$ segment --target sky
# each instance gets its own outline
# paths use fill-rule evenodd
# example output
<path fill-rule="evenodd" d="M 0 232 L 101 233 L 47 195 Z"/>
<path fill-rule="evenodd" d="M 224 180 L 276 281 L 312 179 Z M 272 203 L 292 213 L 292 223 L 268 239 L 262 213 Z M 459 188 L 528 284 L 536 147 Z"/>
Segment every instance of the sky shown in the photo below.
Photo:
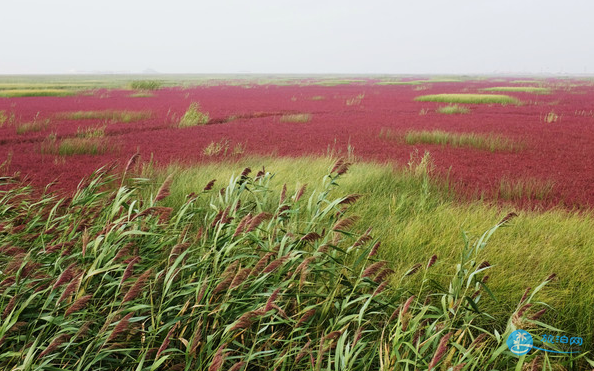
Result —
<path fill-rule="evenodd" d="M 277 0 L 101 0 L 3 0 L 0 4 L 0 74 L 21 74 L 111 72 L 138 73 L 152 71 L 163 73 L 224 73 L 450 74 L 594 74 L 594 1 L 590 0 L 442 0 L 392 1 L 308 0 L 291 1 Z"/>

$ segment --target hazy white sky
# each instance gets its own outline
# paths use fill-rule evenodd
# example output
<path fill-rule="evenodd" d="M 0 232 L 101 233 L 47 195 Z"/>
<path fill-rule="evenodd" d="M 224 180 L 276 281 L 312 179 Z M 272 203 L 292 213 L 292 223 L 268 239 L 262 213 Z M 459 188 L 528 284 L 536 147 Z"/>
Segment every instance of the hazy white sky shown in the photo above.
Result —
<path fill-rule="evenodd" d="M 294 1 L 272 0 L 159 0 L 0 0 L 0 74 L 23 73 L 66 73 L 74 71 L 112 71 L 141 72 L 147 69 L 168 73 L 493 73 L 594 73 L 594 0 L 438 0 L 396 1 L 304 0 Z"/>

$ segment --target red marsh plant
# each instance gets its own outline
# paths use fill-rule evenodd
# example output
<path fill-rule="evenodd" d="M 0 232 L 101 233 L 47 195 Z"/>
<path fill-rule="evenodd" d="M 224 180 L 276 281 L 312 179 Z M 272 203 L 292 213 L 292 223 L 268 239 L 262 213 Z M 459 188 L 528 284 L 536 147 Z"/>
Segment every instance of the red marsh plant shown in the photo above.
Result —
<path fill-rule="evenodd" d="M 543 305 L 531 300 L 544 284 L 522 299 L 521 307 L 532 303 L 532 307 L 510 313 L 508 326 L 493 327 L 490 316 L 482 311 L 482 302 L 490 296 L 484 272 L 494 267 L 479 258 L 490 236 L 511 217 L 494 226 L 473 244 L 468 238 L 444 287 L 430 271 L 441 262 L 438 257 L 419 263 L 399 278 L 390 268 L 393 263 L 381 259 L 381 248 L 371 229 L 358 234 L 349 207 L 357 202 L 359 194 L 335 198 L 338 178 L 348 171 L 349 163 L 341 159 L 323 179 L 322 186 L 303 197 L 303 187 L 282 197 L 270 187 L 271 173 L 263 172 L 251 177 L 249 168 L 229 180 L 221 191 L 209 185 L 196 185 L 195 193 L 176 209 L 166 206 L 176 182 L 173 175 L 154 187 L 142 177 L 123 178 L 105 167 L 83 182 L 69 199 L 39 193 L 9 177 L 0 178 L 0 207 L 5 233 L 0 233 L 0 257 L 0 312 L 4 318 L 0 331 L 0 369 L 156 369 L 243 370 L 259 369 L 322 370 L 460 369 L 471 370 L 521 368 L 523 363 L 533 361 L 533 354 L 518 359 L 504 351 L 506 337 L 519 323 L 537 330 L 541 323 L 533 319 Z M 419 287 L 410 278 L 422 276 Z M 547 364 L 564 362 L 547 358 Z"/>

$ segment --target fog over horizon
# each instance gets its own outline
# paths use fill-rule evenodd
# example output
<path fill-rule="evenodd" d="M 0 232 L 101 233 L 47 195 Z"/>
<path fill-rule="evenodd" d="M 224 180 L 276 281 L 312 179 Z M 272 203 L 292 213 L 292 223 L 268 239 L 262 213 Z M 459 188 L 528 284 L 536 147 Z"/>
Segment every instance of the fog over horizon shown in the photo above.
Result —
<path fill-rule="evenodd" d="M 379 0 L 366 3 L 333 0 L 289 2 L 266 0 L 244 2 L 239 0 L 215 1 L 172 0 L 168 2 L 129 0 L 124 2 L 112 0 L 98 2 L 26 0 L 5 2 L 0 7 L 4 19 L 0 25 L 0 74 L 130 73 L 265 74 L 537 74 L 594 75 L 594 50 L 590 41 L 594 33 L 594 1 L 579 0 L 562 3 L 550 0 L 502 1 L 497 2 L 461 0 L 443 2 L 435 0 L 410 3 Z"/>

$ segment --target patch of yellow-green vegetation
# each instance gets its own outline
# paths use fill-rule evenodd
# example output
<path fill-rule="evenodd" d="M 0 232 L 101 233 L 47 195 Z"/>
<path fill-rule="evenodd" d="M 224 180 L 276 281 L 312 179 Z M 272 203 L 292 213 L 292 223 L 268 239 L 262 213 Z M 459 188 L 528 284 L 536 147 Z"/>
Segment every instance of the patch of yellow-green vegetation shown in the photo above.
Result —
<path fill-rule="evenodd" d="M 140 92 L 136 92 L 129 95 L 128 96 L 132 98 L 141 98 L 152 97 L 156 96 L 154 94 L 147 91 L 138 91 Z"/>
<path fill-rule="evenodd" d="M 497 92 L 522 92 L 538 94 L 551 94 L 551 89 L 543 87 L 519 86 L 499 86 L 497 87 L 493 87 L 481 89 L 484 91 Z"/>
<path fill-rule="evenodd" d="M 517 98 L 506 95 L 492 94 L 436 94 L 434 95 L 425 95 L 416 97 L 414 101 L 420 101 L 443 102 L 448 103 L 471 104 L 519 104 L 521 103 Z"/>
<path fill-rule="evenodd" d="M 37 132 L 42 131 L 48 128 L 50 121 L 49 119 L 39 119 L 37 115 L 32 121 L 24 122 L 16 124 L 16 133 L 20 135 L 31 132 Z"/>
<path fill-rule="evenodd" d="M 178 127 L 182 128 L 186 127 L 190 127 L 200 125 L 205 125 L 209 122 L 210 118 L 208 113 L 201 111 L 200 103 L 196 102 L 192 102 L 179 122 Z"/>
<path fill-rule="evenodd" d="M 503 199 L 506 200 L 514 201 L 526 199 L 531 200 L 544 200 L 550 197 L 554 187 L 554 182 L 550 180 L 545 180 L 534 178 L 516 178 L 512 179 L 508 177 L 505 177 L 500 180 L 500 184 L 498 196 Z"/>
<path fill-rule="evenodd" d="M 57 90 L 69 90 L 78 91 L 97 88 L 101 88 L 116 87 L 115 82 L 110 79 L 88 80 L 78 78 L 75 76 L 71 79 L 64 77 L 56 77 L 50 81 L 45 81 L 47 76 L 23 76 L 9 80 L 12 82 L 0 82 L 0 90 L 46 90 L 50 89 Z"/>
<path fill-rule="evenodd" d="M 223 139 L 217 142 L 213 141 L 207 146 L 203 150 L 203 154 L 208 157 L 219 156 L 225 157 L 228 155 L 235 156 L 243 154 L 245 151 L 245 143 L 236 143 L 231 149 L 231 142 L 227 139 Z"/>
<path fill-rule="evenodd" d="M 397 80 L 385 79 L 376 83 L 376 85 L 418 85 L 434 83 L 446 83 L 461 82 L 465 80 L 458 78 L 450 78 L 446 77 L 442 78 L 438 77 L 426 79 L 406 80 Z"/>
<path fill-rule="evenodd" d="M 347 106 L 360 105 L 363 100 L 365 96 L 365 93 L 361 93 L 354 97 L 350 98 L 348 98 L 345 102 L 345 103 Z"/>
<path fill-rule="evenodd" d="M 114 149 L 114 148 L 105 138 L 99 137 L 84 137 L 82 138 L 78 137 L 76 138 L 65 138 L 59 143 L 58 150 L 58 154 L 62 156 L 80 155 L 83 154 L 96 155 L 103 154 Z"/>
<path fill-rule="evenodd" d="M 518 151 L 524 147 L 523 143 L 519 143 L 503 136 L 495 134 L 463 133 L 455 133 L 438 130 L 428 131 L 407 131 L 404 135 L 395 133 L 389 129 L 381 129 L 379 137 L 386 140 L 393 140 L 402 141 L 407 144 L 411 145 L 420 144 L 433 144 L 446 145 L 454 147 L 465 147 L 491 151 L 491 152 L 500 151 Z"/>
<path fill-rule="evenodd" d="M 8 116 L 5 110 L 0 110 L 0 127 L 2 127 L 8 120 Z"/>
<path fill-rule="evenodd" d="M 515 80 L 509 81 L 509 83 L 518 84 L 541 84 L 544 82 L 537 80 L 528 80 L 518 79 L 520 80 Z M 505 81 L 504 79 L 503 81 Z"/>
<path fill-rule="evenodd" d="M 78 127 L 77 130 L 76 137 L 81 138 L 100 138 L 105 136 L 105 134 L 106 126 L 102 126 L 100 127 Z"/>
<path fill-rule="evenodd" d="M 574 115 L 580 117 L 594 117 L 594 110 L 575 110 Z"/>
<path fill-rule="evenodd" d="M 367 80 L 357 79 L 329 79 L 331 80 L 327 80 L 317 81 L 312 83 L 313 85 L 328 86 L 349 85 L 347 84 L 365 83 L 366 81 Z"/>
<path fill-rule="evenodd" d="M 107 120 L 115 122 L 122 122 L 126 123 L 144 120 L 150 118 L 152 114 L 150 111 L 138 111 L 116 110 L 102 110 L 100 111 L 86 111 L 64 112 L 56 114 L 55 117 L 59 119 L 70 120 Z"/>
<path fill-rule="evenodd" d="M 279 120 L 282 122 L 303 123 L 311 121 L 312 117 L 312 113 L 296 113 L 294 114 L 286 114 L 281 116 Z"/>
<path fill-rule="evenodd" d="M 104 131 L 100 128 L 90 131 L 79 131 L 75 137 L 70 137 L 59 140 L 54 133 L 50 134 L 41 144 L 40 152 L 43 154 L 57 155 L 62 156 L 85 155 L 98 155 L 115 150 L 115 145 L 109 141 L 104 136 Z"/>
<path fill-rule="evenodd" d="M 316 95 L 317 96 L 313 96 L 309 99 L 311 100 L 316 101 L 324 100 L 325 98 L 324 96 Z"/>
<path fill-rule="evenodd" d="M 424 81 L 415 80 L 411 81 L 380 81 L 375 84 L 377 85 L 417 85 L 428 82 L 429 81 Z"/>
<path fill-rule="evenodd" d="M 443 114 L 466 114 L 470 113 L 470 109 L 466 107 L 455 104 L 453 105 L 444 106 L 437 108 L 436 112 Z"/>
<path fill-rule="evenodd" d="M 462 229 L 470 239 L 476 239 L 482 232 L 498 222 L 511 210 L 520 214 L 496 233 L 480 257 L 491 265 L 489 286 L 498 301 L 480 306 L 482 310 L 491 310 L 498 313 L 515 307 L 527 287 L 536 287 L 553 272 L 559 277 L 543 291 L 541 299 L 553 308 L 543 317 L 543 321 L 566 332 L 585 335 L 584 343 L 591 343 L 591 335 L 594 328 L 594 285 L 587 284 L 591 279 L 591 263 L 594 259 L 594 218 L 590 212 L 579 215 L 559 209 L 539 213 L 491 206 L 480 202 L 458 203 L 452 192 L 433 178 L 429 160 L 411 159 L 409 166 L 395 170 L 393 166 L 364 163 L 355 164 L 340 180 L 340 194 L 358 194 L 363 195 L 351 210 L 360 217 L 358 227 L 362 232 L 372 225 L 372 235 L 382 241 L 379 251 L 380 257 L 389 261 L 389 267 L 399 273 L 405 272 L 417 263 L 424 264 L 433 254 L 437 255 L 436 270 L 443 273 L 451 273 L 450 266 L 459 261 L 459 247 L 463 240 Z M 166 205 L 179 209 L 186 203 L 188 193 L 198 192 L 212 179 L 223 181 L 233 175 L 238 175 L 245 166 L 254 169 L 264 168 L 277 174 L 269 185 L 278 192 L 286 182 L 289 192 L 303 184 L 309 185 L 302 199 L 307 200 L 310 195 L 309 190 L 317 188 L 321 177 L 328 172 L 334 162 L 331 158 L 251 158 L 186 167 L 174 166 L 159 171 L 152 169 L 151 177 L 158 173 L 160 180 L 172 172 L 176 173 Z M 271 204 L 278 204 L 278 198 L 266 201 Z M 411 292 L 418 292 L 418 288 L 411 288 Z M 498 323 L 504 328 L 507 323 Z M 401 283 L 393 282 L 396 287 Z"/>
<path fill-rule="evenodd" d="M 0 90 L 0 97 L 10 98 L 17 97 L 32 97 L 55 96 L 62 97 L 75 95 L 76 91 L 61 89 L 12 89 L 10 90 Z"/>
<path fill-rule="evenodd" d="M 546 123 L 550 124 L 551 123 L 556 123 L 560 118 L 560 116 L 553 111 L 551 111 L 546 114 L 547 115 L 541 116 L 541 120 Z"/>
<path fill-rule="evenodd" d="M 157 90 L 161 88 L 163 84 L 163 81 L 157 80 L 137 80 L 130 82 L 130 84 L 129 85 L 131 89 L 136 90 L 151 91 L 149 90 Z"/>

